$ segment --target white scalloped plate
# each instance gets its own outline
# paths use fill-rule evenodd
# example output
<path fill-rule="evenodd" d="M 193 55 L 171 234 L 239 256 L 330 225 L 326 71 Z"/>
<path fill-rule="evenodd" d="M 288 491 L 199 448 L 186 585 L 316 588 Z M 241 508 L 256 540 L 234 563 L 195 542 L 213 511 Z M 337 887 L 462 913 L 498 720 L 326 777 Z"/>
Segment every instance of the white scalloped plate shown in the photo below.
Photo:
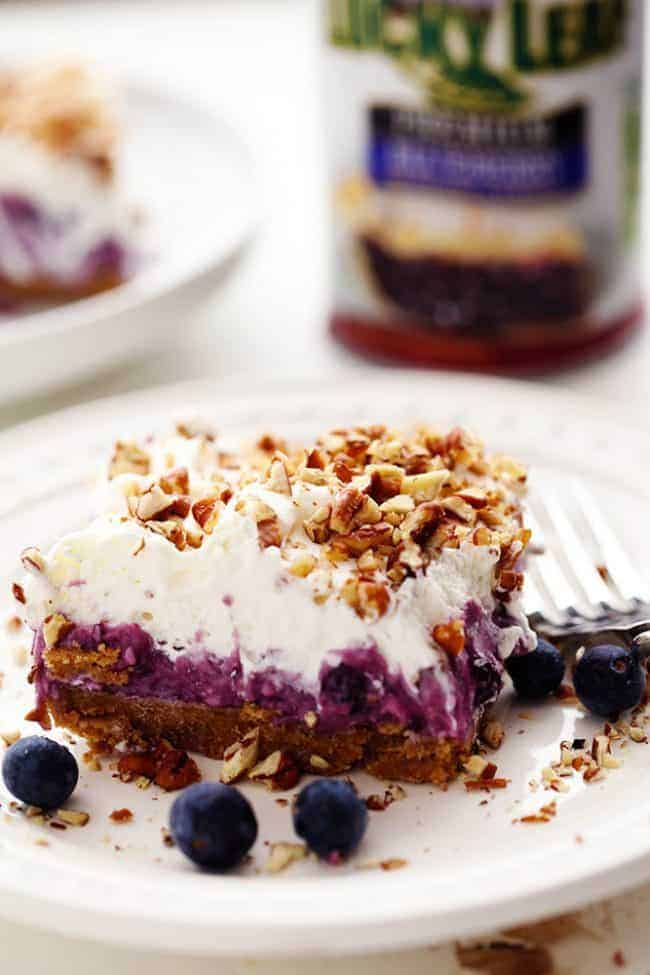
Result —
<path fill-rule="evenodd" d="M 526 711 L 506 696 L 502 706 L 509 736 L 498 754 L 499 773 L 511 779 L 508 789 L 487 796 L 466 793 L 461 783 L 445 792 L 407 785 L 407 799 L 372 815 L 364 847 L 348 866 L 333 869 L 307 860 L 272 878 L 257 872 L 266 855 L 265 841 L 293 839 L 289 810 L 260 788 L 245 787 L 259 818 L 260 832 L 252 863 L 230 877 L 201 875 L 160 840 L 172 798 L 153 788 L 143 791 L 112 779 L 110 771 L 83 771 L 74 804 L 92 814 L 88 827 L 62 832 L 34 824 L 3 806 L 0 812 L 0 914 L 72 935 L 144 946 L 218 955 L 268 956 L 272 954 L 364 952 L 441 941 L 564 910 L 650 879 L 649 746 L 629 743 L 622 768 L 590 787 L 577 780 L 567 795 L 531 790 L 528 783 L 558 751 L 560 740 L 593 735 L 598 725 L 572 708 L 553 702 Z M 339 375 L 328 383 L 237 380 L 163 389 L 75 408 L 0 435 L 0 520 L 2 544 L 1 593 L 18 573 L 17 552 L 28 543 L 46 545 L 62 531 L 83 523 L 89 509 L 88 482 L 92 467 L 116 434 L 159 428 L 186 409 L 211 414 L 228 438 L 272 428 L 293 437 L 352 420 L 464 422 L 481 431 L 491 446 L 520 454 L 536 470 L 561 482 L 567 470 L 585 477 L 647 576 L 649 442 L 647 435 L 594 403 L 537 386 L 474 378 L 375 373 L 372 379 Z M 0 697 L 1 728 L 18 725 L 29 704 L 22 668 L 13 663 L 12 647 L 25 636 L 3 640 L 5 685 Z M 512 822 L 554 798 L 559 806 L 555 820 L 539 826 Z M 398 857 L 409 861 L 401 870 L 359 870 L 362 861 Z M 135 812 L 134 822 L 120 827 L 108 821 L 110 810 L 126 806 Z M 358 781 L 363 793 L 382 790 L 379 784 L 360 774 Z M 199 760 L 207 777 L 216 776 L 217 763 Z M 7 599 L 1 612 L 12 612 Z"/>
<path fill-rule="evenodd" d="M 192 306 L 209 295 L 229 269 L 259 218 L 260 198 L 249 151 L 229 123 L 189 100 L 145 84 L 125 82 L 120 89 L 123 102 L 125 137 L 121 171 L 124 195 L 144 215 L 143 245 L 146 255 L 138 272 L 126 283 L 102 294 L 0 320 L 0 403 L 33 394 L 88 376 L 96 370 L 151 353 L 177 331 L 179 319 L 185 321 Z"/>

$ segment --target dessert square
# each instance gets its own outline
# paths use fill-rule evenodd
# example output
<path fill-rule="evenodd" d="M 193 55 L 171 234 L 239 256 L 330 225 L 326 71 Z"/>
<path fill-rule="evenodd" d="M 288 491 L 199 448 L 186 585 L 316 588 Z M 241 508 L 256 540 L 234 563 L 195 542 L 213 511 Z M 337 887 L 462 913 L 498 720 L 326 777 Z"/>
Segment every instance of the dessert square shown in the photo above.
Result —
<path fill-rule="evenodd" d="M 484 713 L 500 692 L 507 655 L 530 652 L 536 645 L 521 604 L 522 562 L 530 534 L 523 524 L 521 500 L 527 473 L 516 461 L 503 456 L 487 456 L 480 441 L 466 431 L 420 427 L 404 432 L 377 425 L 332 430 L 305 447 L 290 446 L 271 434 L 236 452 L 224 448 L 214 433 L 196 422 L 179 424 L 168 436 L 116 443 L 107 466 L 101 514 L 85 528 L 65 536 L 46 553 L 30 547 L 21 556 L 28 575 L 14 588 L 34 632 L 32 680 L 37 694 L 36 716 L 46 725 L 51 719 L 103 747 L 160 742 L 220 759 L 236 742 L 253 741 L 256 757 L 281 754 L 281 764 L 268 773 L 289 783 L 296 770 L 333 775 L 358 766 L 382 778 L 445 784 L 473 751 Z"/>
<path fill-rule="evenodd" d="M 75 298 L 115 287 L 129 275 L 135 258 L 133 215 L 121 199 L 117 160 L 121 137 L 114 95 L 99 77 L 78 66 L 58 65 L 1 71 L 0 76 L 0 296 L 3 300 Z"/>

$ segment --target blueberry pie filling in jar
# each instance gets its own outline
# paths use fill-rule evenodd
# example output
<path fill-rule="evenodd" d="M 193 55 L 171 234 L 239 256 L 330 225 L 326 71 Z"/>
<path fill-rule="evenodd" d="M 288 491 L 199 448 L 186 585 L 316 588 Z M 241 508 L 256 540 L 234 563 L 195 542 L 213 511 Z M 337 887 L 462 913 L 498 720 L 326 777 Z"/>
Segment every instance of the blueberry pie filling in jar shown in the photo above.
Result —
<path fill-rule="evenodd" d="M 326 0 L 326 101 L 334 232 L 335 296 L 330 330 L 337 339 L 357 351 L 393 361 L 474 369 L 535 370 L 562 365 L 609 348 L 633 330 L 640 318 L 638 214 L 642 32 L 643 7 L 639 0 L 348 0 Z"/>

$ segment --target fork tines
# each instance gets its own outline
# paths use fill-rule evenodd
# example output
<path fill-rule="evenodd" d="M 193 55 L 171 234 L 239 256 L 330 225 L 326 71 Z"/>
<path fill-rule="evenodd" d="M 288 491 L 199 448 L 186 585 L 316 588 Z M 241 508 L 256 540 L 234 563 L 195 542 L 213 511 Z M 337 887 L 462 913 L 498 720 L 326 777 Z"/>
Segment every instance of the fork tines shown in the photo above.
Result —
<path fill-rule="evenodd" d="M 592 621 L 618 616 L 644 615 L 650 601 L 647 584 L 626 552 L 592 494 L 578 478 L 571 478 L 568 482 L 564 479 L 561 499 L 556 489 L 544 480 L 532 487 L 527 505 L 527 522 L 533 533 L 533 542 L 527 568 L 526 606 L 530 614 L 538 614 L 554 625 L 562 625 L 582 618 Z"/>

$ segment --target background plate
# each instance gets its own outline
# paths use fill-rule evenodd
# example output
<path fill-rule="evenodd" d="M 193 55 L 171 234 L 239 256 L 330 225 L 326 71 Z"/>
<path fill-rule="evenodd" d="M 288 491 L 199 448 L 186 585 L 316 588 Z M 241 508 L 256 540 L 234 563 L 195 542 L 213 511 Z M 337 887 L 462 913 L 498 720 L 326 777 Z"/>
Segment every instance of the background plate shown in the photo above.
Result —
<path fill-rule="evenodd" d="M 184 318 L 190 305 L 212 289 L 252 230 L 257 217 L 257 192 L 252 163 L 246 148 L 229 124 L 193 103 L 139 83 L 121 86 L 125 131 L 123 170 L 125 198 L 145 214 L 145 247 L 149 253 L 140 271 L 128 282 L 106 293 L 10 319 L 0 317 L 0 403 L 62 385 L 97 369 L 157 350 Z"/>
<path fill-rule="evenodd" d="M 178 951 L 230 955 L 364 952 L 447 940 L 573 908 L 650 878 L 650 801 L 647 793 L 649 746 L 629 743 L 623 766 L 589 787 L 576 778 L 567 794 L 530 790 L 529 782 L 559 751 L 559 740 L 592 736 L 600 725 L 572 708 L 554 701 L 524 711 L 506 695 L 501 706 L 509 737 L 498 754 L 499 773 L 512 780 L 506 790 L 491 795 L 467 794 L 460 782 L 445 792 L 407 785 L 407 799 L 373 814 L 362 851 L 349 865 L 335 870 L 307 860 L 272 878 L 257 872 L 266 855 L 265 841 L 293 839 L 289 811 L 261 788 L 245 787 L 258 815 L 261 831 L 252 862 L 232 877 L 200 875 L 160 838 L 172 798 L 153 787 L 144 792 L 114 780 L 108 768 L 93 773 L 84 768 L 74 804 L 92 814 L 88 827 L 60 832 L 30 822 L 4 805 L 0 813 L 0 914 L 73 935 Z M 6 459 L 0 477 L 1 593 L 20 572 L 15 554 L 27 544 L 46 545 L 61 532 L 83 523 L 90 509 L 88 488 L 94 462 L 102 458 L 115 435 L 164 427 L 170 418 L 198 411 L 213 417 L 227 440 L 271 429 L 294 437 L 348 421 L 366 421 L 465 423 L 480 431 L 491 447 L 519 454 L 532 465 L 532 476 L 552 477 L 560 487 L 567 471 L 583 476 L 608 512 L 615 527 L 648 575 L 648 487 L 650 445 L 646 434 L 589 402 L 545 388 L 497 380 L 406 374 L 363 376 L 343 373 L 326 382 L 268 384 L 250 379 L 161 389 L 68 410 L 0 435 L 0 454 Z M 30 701 L 15 651 L 27 638 L 7 636 L 0 710 L 3 730 L 20 724 Z M 544 825 L 523 825 L 512 821 L 554 799 L 558 802 L 557 817 Z M 392 872 L 358 869 L 364 860 L 404 857 L 409 865 Z M 126 806 L 135 813 L 134 823 L 118 827 L 107 819 L 111 810 Z M 361 793 L 382 792 L 380 783 L 358 774 Z M 216 777 L 217 763 L 199 760 L 206 776 Z M 2 617 L 14 611 L 8 597 L 1 605 Z"/>

